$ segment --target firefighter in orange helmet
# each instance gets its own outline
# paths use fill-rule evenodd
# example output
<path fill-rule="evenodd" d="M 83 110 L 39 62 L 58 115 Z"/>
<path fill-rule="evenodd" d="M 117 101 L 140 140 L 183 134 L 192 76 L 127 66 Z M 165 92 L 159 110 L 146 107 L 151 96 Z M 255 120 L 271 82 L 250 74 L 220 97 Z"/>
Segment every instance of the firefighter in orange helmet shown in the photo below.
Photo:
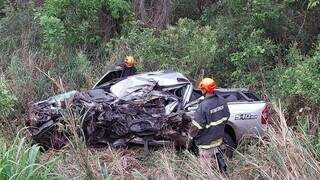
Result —
<path fill-rule="evenodd" d="M 210 165 L 216 164 L 219 168 L 220 172 L 225 173 L 226 171 L 226 165 L 224 162 L 223 156 L 220 151 L 220 146 L 223 142 L 224 133 L 225 125 L 230 116 L 230 113 L 226 102 L 223 97 L 219 95 L 216 91 L 217 86 L 215 81 L 210 78 L 205 78 L 199 83 L 199 88 L 202 92 L 205 97 L 203 101 L 199 105 L 195 113 L 194 118 L 192 121 L 192 126 L 189 133 L 189 137 L 193 140 L 195 144 L 199 149 L 199 155 L 203 162 L 210 163 Z"/>

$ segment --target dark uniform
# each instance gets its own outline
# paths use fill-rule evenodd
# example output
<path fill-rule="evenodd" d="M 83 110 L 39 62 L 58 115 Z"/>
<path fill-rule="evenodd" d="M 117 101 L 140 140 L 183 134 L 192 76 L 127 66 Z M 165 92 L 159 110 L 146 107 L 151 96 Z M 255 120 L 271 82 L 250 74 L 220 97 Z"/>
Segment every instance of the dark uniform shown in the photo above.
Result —
<path fill-rule="evenodd" d="M 136 73 L 136 68 L 134 66 L 130 67 L 127 66 L 126 63 L 122 63 L 120 64 L 116 67 L 116 68 L 122 71 L 120 78 L 121 77 L 125 77 L 129 76 L 137 74 Z"/>
<path fill-rule="evenodd" d="M 195 113 L 195 118 L 191 123 L 199 129 L 198 134 L 194 138 L 196 145 L 200 148 L 208 148 L 215 147 L 221 145 L 224 135 L 224 131 L 225 125 L 230 115 L 229 109 L 226 102 L 222 96 L 216 94 L 207 97 L 200 103 L 198 108 Z"/>
<path fill-rule="evenodd" d="M 219 152 L 218 148 L 223 142 L 224 133 L 225 125 L 230 116 L 229 109 L 226 102 L 222 96 L 216 94 L 212 94 L 214 95 L 207 96 L 199 105 L 198 109 L 196 110 L 194 120 L 192 121 L 193 129 L 198 129 L 194 133 L 193 138 L 198 148 L 199 146 L 199 153 L 201 158 L 208 159 L 215 158 L 217 159 L 217 163 L 221 172 L 226 172 L 226 166 L 224 162 L 223 155 Z"/>

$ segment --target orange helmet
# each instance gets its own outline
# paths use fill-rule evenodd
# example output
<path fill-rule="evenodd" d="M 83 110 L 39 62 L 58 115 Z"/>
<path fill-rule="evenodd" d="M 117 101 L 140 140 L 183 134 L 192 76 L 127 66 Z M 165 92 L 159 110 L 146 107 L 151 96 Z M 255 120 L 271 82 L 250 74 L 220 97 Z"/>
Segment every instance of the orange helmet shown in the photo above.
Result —
<path fill-rule="evenodd" d="M 213 93 L 215 90 L 217 86 L 216 87 L 216 83 L 213 79 L 209 78 L 205 78 L 199 83 L 199 87 L 198 85 L 199 89 L 200 89 L 206 93 Z"/>
<path fill-rule="evenodd" d="M 133 67 L 135 64 L 135 58 L 134 60 L 133 56 L 127 56 L 125 60 L 126 66 L 129 67 Z"/>

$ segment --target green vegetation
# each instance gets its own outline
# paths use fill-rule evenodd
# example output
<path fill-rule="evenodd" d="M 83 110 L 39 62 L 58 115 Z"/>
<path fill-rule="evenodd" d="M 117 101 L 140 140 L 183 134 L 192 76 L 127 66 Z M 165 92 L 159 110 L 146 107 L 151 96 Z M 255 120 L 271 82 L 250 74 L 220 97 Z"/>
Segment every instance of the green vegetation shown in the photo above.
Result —
<path fill-rule="evenodd" d="M 0 77 L 0 115 L 6 116 L 12 109 L 14 104 L 15 98 L 9 91 L 7 86 L 7 82 L 5 81 L 3 77 Z"/>
<path fill-rule="evenodd" d="M 279 91 L 284 98 L 287 95 L 295 95 L 297 94 L 308 98 L 316 102 L 320 102 L 319 92 L 320 86 L 320 56 L 320 50 L 318 45 L 316 49 L 310 56 L 304 57 L 299 53 L 295 50 L 288 54 L 290 61 L 291 67 L 277 67 L 277 71 L 282 74 L 279 79 L 278 87 L 276 88 L 281 88 L 281 91 Z"/>
<path fill-rule="evenodd" d="M 40 147 L 36 145 L 31 146 L 27 143 L 25 138 L 17 138 L 14 143 L 10 142 L 10 145 L 1 140 L 0 142 L 1 146 L 0 155 L 0 179 L 4 180 L 15 179 L 19 180 L 26 179 L 30 180 L 37 179 L 61 179 L 64 178 L 56 173 L 53 173 L 53 169 L 56 160 L 54 159 L 44 163 L 40 163 L 40 159 L 41 151 Z"/>
<path fill-rule="evenodd" d="M 239 147 L 239 153 L 235 159 L 229 163 L 233 172 L 229 178 L 240 177 L 244 179 L 260 177 L 271 179 L 275 178 L 312 179 L 319 176 L 319 171 L 320 137 L 319 123 L 320 91 L 320 4 L 318 0 L 297 1 L 293 0 L 276 1 L 272 0 L 221 0 L 217 1 L 205 0 L 181 0 L 151 1 L 142 5 L 142 0 L 31 0 L 18 1 L 12 0 L 2 0 L 0 4 L 0 111 L 1 133 L 6 135 L 2 142 L 11 142 L 24 123 L 23 118 L 29 103 L 41 100 L 51 95 L 74 89 L 80 90 L 90 88 L 98 78 L 116 62 L 121 61 L 126 55 L 133 55 L 138 61 L 138 71 L 147 71 L 163 69 L 175 69 L 196 80 L 208 75 L 216 79 L 220 87 L 246 87 L 254 90 L 265 99 L 270 101 L 280 99 L 284 107 L 271 122 L 278 125 L 270 135 L 270 141 L 261 140 L 257 143 L 245 143 Z M 167 178 L 186 178 L 186 169 L 194 169 L 189 177 L 212 178 L 218 174 L 205 174 L 198 163 L 192 163 L 198 160 L 190 154 L 177 155 L 169 151 L 163 155 L 155 153 L 149 162 L 143 162 L 123 152 L 127 151 L 107 150 L 111 156 L 95 155 L 80 144 L 70 149 L 57 154 L 69 158 L 76 156 L 79 160 L 79 168 L 73 170 L 78 173 L 77 177 L 89 177 L 110 179 L 112 176 L 145 178 L 156 173 L 163 175 L 164 171 L 169 172 Z M 52 167 L 57 171 L 68 168 L 60 165 L 75 162 L 59 159 L 57 163 L 40 164 L 38 157 L 43 158 L 37 146 L 31 146 L 22 139 L 20 145 L 17 141 L 10 146 L 6 143 L 2 143 L 0 168 L 2 177 L 17 179 L 26 177 L 44 179 L 57 176 L 52 174 Z M 130 169 L 123 161 L 138 163 Z M 151 168 L 155 158 L 162 166 Z M 284 125 L 285 119 L 290 122 L 290 128 Z M 71 172 L 65 172 L 66 176 L 70 176 Z"/>
<path fill-rule="evenodd" d="M 15 81 L 13 91 L 20 96 L 21 108 L 28 102 L 46 97 L 51 94 L 59 92 L 58 88 L 54 86 L 45 73 L 58 82 L 60 78 L 66 89 L 83 88 L 88 87 L 113 63 L 120 60 L 129 54 L 133 54 L 139 61 L 139 71 L 146 71 L 164 69 L 173 69 L 178 70 L 197 80 L 204 75 L 212 76 L 218 81 L 221 87 L 251 87 L 270 98 L 280 98 L 289 99 L 293 96 L 298 95 L 319 103 L 319 53 L 318 30 L 320 26 L 316 20 L 319 12 L 318 1 L 273 1 L 267 0 L 249 1 L 237 0 L 233 1 L 223 0 L 215 3 L 209 2 L 201 4 L 191 3 L 187 0 L 174 1 L 172 15 L 175 22 L 165 30 L 161 31 L 157 29 L 144 26 L 140 19 L 135 18 L 134 13 L 137 13 L 136 2 L 121 0 L 74 1 L 70 0 L 60 1 L 48 0 L 37 6 L 32 4 L 28 6 L 17 3 L 13 6 L 9 6 L 5 11 L 5 17 L 1 19 L 0 62 L 6 78 Z M 30 88 L 34 91 L 33 98 L 29 98 Z M 26 91 L 20 91 L 27 85 Z"/>
<path fill-rule="evenodd" d="M 201 69 L 206 69 L 212 73 L 218 71 L 221 65 L 210 69 L 211 64 L 215 63 L 218 64 L 214 58 L 217 50 L 215 41 L 216 35 L 214 30 L 209 26 L 202 26 L 192 20 L 182 19 L 177 22 L 177 25 L 162 32 L 158 38 L 154 37 L 155 30 L 149 29 L 144 29 L 143 31 L 134 23 L 126 36 L 116 39 L 109 43 L 112 52 L 117 52 L 122 58 L 126 54 L 132 54 L 138 58 L 139 63 L 138 65 L 141 71 L 145 70 L 149 71 L 161 69 L 174 69 L 182 72 L 192 77 L 196 77 L 201 73 Z M 121 49 L 126 49 L 126 51 L 121 51 Z"/>
<path fill-rule="evenodd" d="M 100 29 L 99 24 L 104 22 L 99 22 L 99 16 L 102 16 L 105 11 L 110 13 L 108 18 L 113 18 L 119 26 L 122 22 L 130 16 L 130 8 L 129 3 L 125 0 L 96 0 L 92 1 L 80 0 L 82 1 L 74 0 L 65 0 L 61 1 L 51 0 L 47 0 L 44 4 L 38 15 L 39 21 L 42 28 L 42 44 L 44 49 L 50 53 L 54 52 L 58 50 L 62 51 L 65 46 L 90 46 L 90 44 L 96 44 L 102 42 L 102 36 L 101 32 L 105 29 Z M 120 30 L 116 29 L 109 33 L 115 33 Z"/>

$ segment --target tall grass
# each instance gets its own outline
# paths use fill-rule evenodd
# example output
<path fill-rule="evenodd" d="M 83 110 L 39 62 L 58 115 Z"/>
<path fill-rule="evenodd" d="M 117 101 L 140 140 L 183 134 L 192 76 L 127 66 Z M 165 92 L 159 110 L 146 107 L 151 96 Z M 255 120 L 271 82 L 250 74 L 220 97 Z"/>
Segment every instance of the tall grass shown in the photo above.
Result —
<path fill-rule="evenodd" d="M 84 179 L 97 179 L 97 178 L 93 170 L 92 164 L 91 164 L 89 159 L 92 155 L 88 149 L 86 145 L 86 144 L 83 133 L 81 129 L 82 126 L 83 116 L 75 112 L 70 108 L 68 108 L 65 113 L 64 112 L 63 118 L 66 123 L 64 129 L 65 133 L 71 135 L 68 138 L 70 146 L 71 146 L 70 151 L 73 155 L 74 158 L 77 162 L 79 170 L 84 173 L 79 173 L 79 178 Z"/>
<path fill-rule="evenodd" d="M 12 179 L 23 180 L 46 179 L 63 179 L 63 176 L 56 174 L 53 169 L 56 164 L 55 159 L 49 161 L 45 163 L 41 164 L 39 160 L 41 152 L 40 146 L 34 145 L 31 146 L 27 143 L 25 138 L 16 138 L 15 142 L 9 145 L 5 143 L 1 140 L 0 142 L 1 146 L 0 151 L 0 179 L 3 180 Z"/>
<path fill-rule="evenodd" d="M 267 135 L 267 139 L 260 139 L 256 142 L 250 141 L 251 144 L 242 144 L 238 150 L 235 160 L 231 162 L 232 171 L 233 176 L 244 178 L 255 178 L 259 177 L 267 179 L 319 179 L 320 177 L 319 154 L 316 153 L 316 147 L 312 144 L 309 136 L 303 132 L 295 131 L 291 128 L 287 126 L 286 121 L 281 106 L 274 104 L 273 107 L 277 114 L 272 120 L 275 124 L 269 128 Z"/>

